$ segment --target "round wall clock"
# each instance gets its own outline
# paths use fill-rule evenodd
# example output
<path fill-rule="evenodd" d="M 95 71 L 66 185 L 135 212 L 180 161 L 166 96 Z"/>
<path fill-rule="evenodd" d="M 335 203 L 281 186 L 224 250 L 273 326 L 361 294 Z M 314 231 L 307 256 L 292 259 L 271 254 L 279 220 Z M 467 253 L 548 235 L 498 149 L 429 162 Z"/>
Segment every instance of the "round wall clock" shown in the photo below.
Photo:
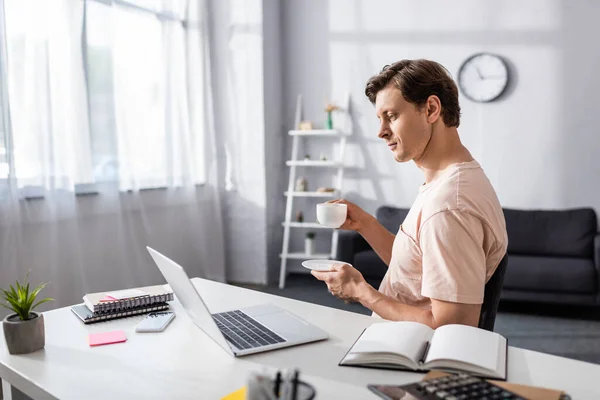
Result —
<path fill-rule="evenodd" d="M 505 62 L 500 56 L 489 53 L 478 53 L 468 58 L 461 66 L 458 75 L 458 85 L 463 94 L 469 99 L 476 102 L 489 102 L 498 98 L 506 90 L 509 80 L 508 68 Z"/>

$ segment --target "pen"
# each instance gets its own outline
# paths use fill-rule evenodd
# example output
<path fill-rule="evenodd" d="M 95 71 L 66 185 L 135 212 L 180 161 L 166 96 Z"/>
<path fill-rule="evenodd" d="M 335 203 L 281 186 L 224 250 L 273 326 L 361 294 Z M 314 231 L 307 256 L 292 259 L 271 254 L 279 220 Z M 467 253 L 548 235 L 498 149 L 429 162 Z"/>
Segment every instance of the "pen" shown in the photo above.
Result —
<path fill-rule="evenodd" d="M 278 398 L 279 398 L 280 387 L 281 381 L 281 372 L 279 371 L 277 371 L 274 389 L 274 393 L 277 399 Z"/>
<path fill-rule="evenodd" d="M 297 394 L 298 378 L 299 372 L 296 368 L 293 373 L 293 377 L 292 396 L 292 400 L 296 400 L 297 396 Z"/>
<path fill-rule="evenodd" d="M 291 400 L 291 371 L 287 370 L 286 371 L 283 379 L 284 381 L 284 387 L 282 396 L 282 400 Z"/>

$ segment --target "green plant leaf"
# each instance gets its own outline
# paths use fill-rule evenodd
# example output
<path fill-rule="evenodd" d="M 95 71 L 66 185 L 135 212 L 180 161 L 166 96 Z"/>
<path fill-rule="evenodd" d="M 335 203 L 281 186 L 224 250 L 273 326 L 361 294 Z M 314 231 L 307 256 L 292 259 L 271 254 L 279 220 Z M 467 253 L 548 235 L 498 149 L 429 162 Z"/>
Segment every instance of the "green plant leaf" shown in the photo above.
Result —
<path fill-rule="evenodd" d="M 8 303 L 10 304 L 17 309 L 20 308 L 21 308 L 21 303 L 16 299 L 14 299 L 10 298 L 12 299 L 7 299 Z"/>
<path fill-rule="evenodd" d="M 37 297 L 42 289 L 48 284 L 46 283 L 42 283 L 32 289 L 28 279 L 30 270 L 28 271 L 23 285 L 17 280 L 14 286 L 10 285 L 8 290 L 0 289 L 0 298 L 4 299 L 7 303 L 0 305 L 12 311 L 18 315 L 21 320 L 27 320 L 30 314 L 34 308 L 46 302 L 54 300 L 51 298 L 46 298 L 36 302 Z"/>
<path fill-rule="evenodd" d="M 24 314 L 24 311 L 21 303 L 20 303 L 16 300 L 9 300 L 9 304 L 12 306 L 12 310 L 17 314 L 19 315 L 19 316 L 22 320 L 26 320 L 28 315 L 29 314 Z"/>
<path fill-rule="evenodd" d="M 46 298 L 44 299 L 43 299 L 34 304 L 31 308 L 32 311 L 38 306 L 46 302 L 53 301 L 55 300 L 52 298 Z"/>
<path fill-rule="evenodd" d="M 18 292 L 18 297 L 19 301 L 23 302 L 26 301 L 26 297 L 25 288 L 21 285 L 19 285 L 17 290 Z M 18 282 L 17 283 L 18 285 Z"/>
<path fill-rule="evenodd" d="M 2 297 L 5 299 L 11 298 L 13 297 L 12 293 L 4 289 L 0 289 L 2 292 Z"/>
<path fill-rule="evenodd" d="M 17 291 L 14 286 L 11 285 L 10 288 L 11 292 L 11 296 L 16 299 L 18 298 L 18 294 Z"/>
<path fill-rule="evenodd" d="M 47 284 L 48 283 L 43 283 L 39 285 L 31 292 L 31 295 L 34 299 L 38 294 Z"/>

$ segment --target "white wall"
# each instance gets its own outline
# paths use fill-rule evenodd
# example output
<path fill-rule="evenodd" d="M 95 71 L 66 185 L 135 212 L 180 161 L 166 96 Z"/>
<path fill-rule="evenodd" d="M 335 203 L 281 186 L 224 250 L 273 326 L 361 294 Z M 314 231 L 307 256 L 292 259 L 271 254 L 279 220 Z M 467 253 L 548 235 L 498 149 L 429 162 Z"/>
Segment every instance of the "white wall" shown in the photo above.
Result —
<path fill-rule="evenodd" d="M 600 186 L 596 184 L 600 166 L 600 139 L 596 115 L 598 107 L 600 51 L 596 41 L 600 34 L 600 2 L 589 0 L 533 0 L 527 1 L 435 0 L 424 2 L 408 0 L 288 0 L 283 2 L 284 56 L 283 80 L 286 124 L 293 122 L 293 107 L 297 93 L 303 93 L 307 119 L 322 123 L 324 99 L 349 89 L 353 97 L 355 131 L 345 160 L 351 167 L 345 179 L 346 197 L 357 202 L 371 212 L 383 203 L 399 206 L 410 206 L 423 179 L 413 163 L 398 165 L 376 134 L 377 123 L 372 106 L 364 95 L 365 81 L 385 65 L 401 59 L 428 58 L 442 63 L 455 77 L 462 62 L 473 53 L 484 51 L 500 54 L 508 61 L 514 81 L 507 94 L 497 101 L 487 104 L 473 103 L 461 95 L 462 119 L 459 130 L 462 140 L 482 165 L 496 189 L 503 206 L 522 208 L 555 208 L 591 206 L 600 212 Z"/>

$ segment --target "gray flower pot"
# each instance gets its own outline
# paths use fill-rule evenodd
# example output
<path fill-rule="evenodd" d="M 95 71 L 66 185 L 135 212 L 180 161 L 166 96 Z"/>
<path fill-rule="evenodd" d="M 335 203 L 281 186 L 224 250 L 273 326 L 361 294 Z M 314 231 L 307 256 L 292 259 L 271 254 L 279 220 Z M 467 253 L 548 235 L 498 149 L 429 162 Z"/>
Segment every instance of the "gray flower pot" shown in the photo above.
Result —
<path fill-rule="evenodd" d="M 8 350 L 10 354 L 23 354 L 32 353 L 45 347 L 45 338 L 44 319 L 42 314 L 32 312 L 31 314 L 36 315 L 31 319 L 24 321 L 20 320 L 17 314 L 13 314 L 6 317 L 3 321 L 3 328 Z"/>

